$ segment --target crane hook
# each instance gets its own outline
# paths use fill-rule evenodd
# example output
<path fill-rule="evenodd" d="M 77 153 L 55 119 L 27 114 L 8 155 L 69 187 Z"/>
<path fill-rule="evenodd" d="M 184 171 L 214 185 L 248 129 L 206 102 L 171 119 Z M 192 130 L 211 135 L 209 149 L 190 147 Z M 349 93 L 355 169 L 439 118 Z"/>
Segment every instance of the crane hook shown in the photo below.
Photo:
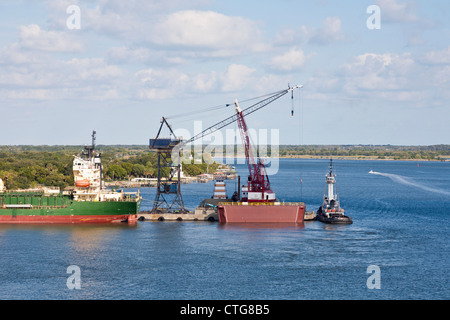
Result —
<path fill-rule="evenodd" d="M 294 100 L 293 100 L 294 98 L 293 93 L 293 89 L 291 92 L 291 116 L 294 116 Z"/>

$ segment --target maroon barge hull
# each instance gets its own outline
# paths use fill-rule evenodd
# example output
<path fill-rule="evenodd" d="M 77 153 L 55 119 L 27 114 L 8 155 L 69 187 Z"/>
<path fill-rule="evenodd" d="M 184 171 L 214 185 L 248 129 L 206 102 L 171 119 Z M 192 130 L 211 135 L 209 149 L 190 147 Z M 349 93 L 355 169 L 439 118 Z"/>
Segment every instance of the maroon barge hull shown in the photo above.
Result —
<path fill-rule="evenodd" d="M 305 205 L 302 203 L 287 203 L 267 202 L 258 203 L 237 202 L 233 203 L 220 203 L 218 207 L 219 223 L 240 223 L 244 222 L 257 223 L 303 223 L 305 209 Z"/>

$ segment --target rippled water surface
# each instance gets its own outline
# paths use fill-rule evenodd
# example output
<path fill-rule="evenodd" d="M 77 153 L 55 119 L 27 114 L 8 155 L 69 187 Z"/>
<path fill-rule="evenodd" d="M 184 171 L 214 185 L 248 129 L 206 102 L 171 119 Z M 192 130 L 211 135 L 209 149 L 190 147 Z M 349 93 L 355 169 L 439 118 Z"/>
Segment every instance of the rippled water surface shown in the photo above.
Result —
<path fill-rule="evenodd" d="M 335 226 L 314 222 L 306 222 L 302 225 L 223 225 L 207 222 L 140 222 L 135 226 L 119 225 L 79 226 L 0 226 L 0 299 L 290 299 L 450 299 L 449 252 L 450 164 L 436 162 L 410 162 L 370 161 L 336 161 L 335 165 L 337 183 L 342 205 L 355 222 L 351 225 Z M 321 203 L 328 164 L 327 160 L 281 160 L 279 173 L 271 178 L 272 187 L 281 201 L 305 201 L 309 210 L 316 210 Z M 212 195 L 213 183 L 182 185 L 186 206 L 193 208 L 203 199 Z M 69 290 L 67 286 L 67 268 L 72 265 L 79 266 L 81 274 L 81 289 Z M 366 270 L 371 264 L 380 267 L 380 289 L 368 289 L 367 280 L 371 275 Z M 150 209 L 154 195 L 154 189 L 141 189 L 144 199 L 142 210 Z M 227 190 L 230 196 L 235 188 L 235 181 L 228 181 Z M 243 178 L 247 174 L 245 165 L 236 165 Z"/>

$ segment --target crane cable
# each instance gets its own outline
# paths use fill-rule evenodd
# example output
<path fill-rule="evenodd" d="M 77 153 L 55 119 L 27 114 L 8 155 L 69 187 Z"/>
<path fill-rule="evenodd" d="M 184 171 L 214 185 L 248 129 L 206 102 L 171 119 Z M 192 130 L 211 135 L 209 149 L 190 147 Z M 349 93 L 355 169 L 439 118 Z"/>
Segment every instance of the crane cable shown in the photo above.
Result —
<path fill-rule="evenodd" d="M 291 94 L 291 116 L 294 116 L 294 93 L 292 89 Z"/>
<path fill-rule="evenodd" d="M 188 112 L 183 113 L 179 113 L 165 118 L 170 120 L 182 118 L 199 114 L 206 113 L 226 108 L 232 105 L 234 105 L 234 102 L 230 103 L 222 104 L 211 107 L 204 108 Z M 255 97 L 240 101 L 241 104 L 244 103 L 254 100 L 259 99 L 277 94 L 286 90 L 281 90 L 276 92 L 275 92 Z"/>

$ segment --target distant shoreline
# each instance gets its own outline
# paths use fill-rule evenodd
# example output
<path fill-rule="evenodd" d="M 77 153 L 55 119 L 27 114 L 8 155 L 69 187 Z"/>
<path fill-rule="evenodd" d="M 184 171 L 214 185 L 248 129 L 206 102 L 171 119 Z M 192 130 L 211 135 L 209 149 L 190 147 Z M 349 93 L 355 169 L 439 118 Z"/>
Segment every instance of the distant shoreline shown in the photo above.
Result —
<path fill-rule="evenodd" d="M 359 160 L 363 161 L 366 160 L 389 161 L 416 161 L 439 162 L 450 162 L 450 159 L 446 160 L 442 159 L 441 160 L 435 159 L 416 159 L 408 158 L 402 159 L 386 158 L 382 158 L 366 156 L 311 156 L 306 156 L 302 155 L 300 156 L 281 156 L 278 158 L 289 159 L 328 159 L 332 158 L 334 160 Z"/>
<path fill-rule="evenodd" d="M 278 159 L 295 159 L 316 160 L 320 160 L 333 158 L 331 159 L 336 160 L 344 160 L 373 161 L 408 161 L 415 162 L 413 161 L 422 162 L 450 162 L 450 159 L 415 159 L 409 158 L 402 159 L 386 158 L 382 158 L 366 156 L 324 156 L 302 155 L 292 155 L 290 156 L 279 156 Z M 246 157 L 240 156 L 236 157 L 226 156 L 221 157 L 211 157 L 214 159 L 223 159 L 238 158 L 243 159 Z M 270 156 L 261 158 L 271 158 Z"/>

